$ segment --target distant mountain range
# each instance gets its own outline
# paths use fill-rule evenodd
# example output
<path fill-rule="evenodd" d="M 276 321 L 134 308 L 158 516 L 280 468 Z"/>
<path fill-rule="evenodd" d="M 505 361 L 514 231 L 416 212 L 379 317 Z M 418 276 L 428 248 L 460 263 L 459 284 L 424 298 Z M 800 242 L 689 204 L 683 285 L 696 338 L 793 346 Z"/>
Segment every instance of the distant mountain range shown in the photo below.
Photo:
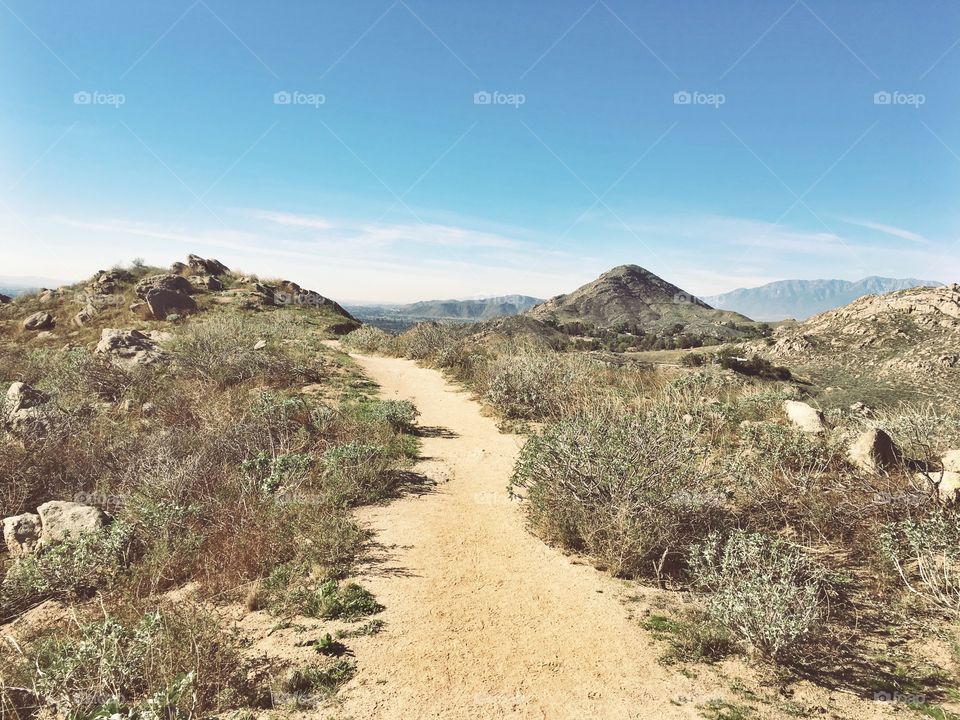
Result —
<path fill-rule="evenodd" d="M 412 320 L 453 320 L 463 322 L 479 322 L 497 317 L 517 315 L 544 301 L 540 299 L 521 295 L 504 296 L 479 299 L 457 300 L 432 300 L 400 305 L 373 305 L 349 306 L 348 310 L 356 317 L 365 320 L 382 319 L 399 321 Z"/>
<path fill-rule="evenodd" d="M 801 320 L 846 305 L 863 296 L 875 294 L 883 294 L 915 287 L 940 287 L 942 283 L 911 278 L 897 279 L 872 276 L 856 282 L 841 280 L 786 280 L 774 282 L 755 288 L 744 288 L 718 295 L 701 297 L 703 301 L 716 308 L 738 312 L 760 321 L 773 321 L 791 318 Z"/>

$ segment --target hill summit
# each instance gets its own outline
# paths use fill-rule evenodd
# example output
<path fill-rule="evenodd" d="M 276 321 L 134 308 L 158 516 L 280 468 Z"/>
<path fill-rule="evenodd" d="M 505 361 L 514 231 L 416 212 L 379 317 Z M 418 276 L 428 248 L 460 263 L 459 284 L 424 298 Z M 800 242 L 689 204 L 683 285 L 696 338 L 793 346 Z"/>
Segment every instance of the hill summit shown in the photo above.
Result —
<path fill-rule="evenodd" d="M 730 311 L 716 310 L 700 299 L 642 267 L 635 265 L 623 265 L 614 268 L 593 281 L 567 294 L 557 296 L 529 310 L 527 314 L 536 319 L 562 327 L 575 324 L 642 334 L 655 333 L 680 326 L 685 334 L 712 337 L 718 339 L 733 339 L 742 334 L 737 326 L 753 323 L 746 316 Z"/>

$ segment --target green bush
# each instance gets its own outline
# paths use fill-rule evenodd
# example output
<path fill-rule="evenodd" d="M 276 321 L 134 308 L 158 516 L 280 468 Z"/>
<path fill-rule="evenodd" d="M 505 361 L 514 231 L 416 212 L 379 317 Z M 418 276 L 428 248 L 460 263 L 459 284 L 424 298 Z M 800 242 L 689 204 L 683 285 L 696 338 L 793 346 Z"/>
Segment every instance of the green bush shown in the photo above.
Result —
<path fill-rule="evenodd" d="M 814 638 L 823 629 L 829 589 L 828 575 L 825 568 L 807 556 L 801 548 L 778 538 L 737 530 L 725 538 L 718 533 L 711 534 L 703 543 L 691 549 L 689 567 L 696 586 L 707 593 L 707 612 L 712 621 L 726 628 L 737 638 L 747 643 L 767 658 L 781 660 L 797 650 L 801 643 Z"/>
<path fill-rule="evenodd" d="M 128 619 L 108 615 L 102 620 L 81 622 L 73 632 L 44 638 L 27 658 L 32 681 L 43 704 L 73 718 L 105 719 L 119 716 L 138 720 L 183 717 L 233 707 L 238 701 L 255 702 L 261 694 L 254 683 L 247 679 L 248 666 L 241 658 L 239 637 L 224 630 L 214 615 L 192 604 L 178 604 L 134 615 Z"/>
<path fill-rule="evenodd" d="M 529 439 L 521 452 L 511 483 L 511 492 L 524 492 L 529 522 L 544 538 L 573 549 L 584 550 L 599 559 L 615 574 L 637 575 L 660 570 L 669 554 L 685 553 L 690 541 L 706 533 L 719 510 L 706 484 L 695 436 L 682 424 L 668 424 L 651 415 L 624 415 L 613 411 L 598 412 L 562 419 Z"/>
<path fill-rule="evenodd" d="M 360 353 L 370 354 L 375 353 L 389 355 L 398 354 L 399 347 L 397 337 L 371 325 L 364 325 L 345 336 L 342 341 L 346 347 Z"/>
<path fill-rule="evenodd" d="M 960 614 L 960 517 L 951 512 L 942 511 L 917 519 L 909 519 L 887 525 L 881 535 L 881 547 L 886 558 L 892 565 L 908 590 L 940 608 L 955 614 Z"/>
<path fill-rule="evenodd" d="M 404 400 L 389 400 L 385 401 L 376 401 L 368 405 L 368 412 L 372 418 L 390 425 L 394 431 L 410 433 L 414 430 L 419 412 L 411 401 Z"/>
<path fill-rule="evenodd" d="M 41 600 L 51 598 L 82 597 L 109 584 L 117 578 L 126 565 L 132 537 L 132 527 L 118 520 L 103 530 L 69 538 L 35 554 L 25 556 L 11 566 L 0 586 L 2 613 L 5 617 Z"/>

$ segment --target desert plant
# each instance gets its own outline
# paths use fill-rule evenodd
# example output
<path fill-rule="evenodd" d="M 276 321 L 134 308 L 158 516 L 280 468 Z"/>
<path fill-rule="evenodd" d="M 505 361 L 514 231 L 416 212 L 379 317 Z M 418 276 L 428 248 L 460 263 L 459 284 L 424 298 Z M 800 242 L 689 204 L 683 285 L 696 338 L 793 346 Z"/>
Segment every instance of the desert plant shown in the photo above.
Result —
<path fill-rule="evenodd" d="M 179 604 L 140 613 L 134 612 L 128 620 L 120 615 L 106 614 L 101 620 L 79 621 L 72 633 L 43 639 L 28 658 L 36 693 L 48 707 L 55 707 L 71 717 L 82 718 L 126 717 L 147 720 L 164 717 L 189 717 L 194 713 L 226 708 L 240 700 L 254 700 L 258 694 L 256 686 L 246 679 L 247 665 L 240 659 L 238 638 L 224 630 L 214 615 L 193 605 Z"/>
<path fill-rule="evenodd" d="M 687 545 L 706 531 L 718 512 L 706 485 L 695 440 L 687 427 L 660 423 L 653 416 L 605 410 L 559 420 L 528 440 L 521 453 L 511 483 L 511 492 L 525 494 L 527 515 L 533 527 L 547 539 L 594 555 L 616 574 L 633 575 L 661 570 L 669 553 L 685 552 Z"/>
<path fill-rule="evenodd" d="M 377 420 L 388 423 L 396 432 L 413 432 L 419 412 L 411 401 L 405 400 L 387 400 L 385 401 L 378 401 L 368 404 L 368 411 L 371 417 Z"/>
<path fill-rule="evenodd" d="M 797 649 L 800 643 L 815 637 L 823 628 L 828 606 L 829 580 L 827 570 L 799 547 L 776 537 L 737 530 L 726 537 L 714 532 L 702 543 L 692 548 L 689 557 L 690 571 L 696 586 L 707 593 L 707 611 L 710 618 L 769 659 L 782 660 Z"/>
<path fill-rule="evenodd" d="M 916 519 L 909 519 L 887 525 L 881 535 L 881 547 L 885 557 L 895 569 L 908 591 L 923 598 L 937 607 L 960 615 L 960 517 L 951 512 L 941 511 Z"/>
<path fill-rule="evenodd" d="M 12 566 L 0 585 L 0 607 L 4 616 L 45 598 L 82 596 L 106 585 L 117 578 L 127 563 L 132 533 L 130 525 L 117 521 L 104 530 L 68 538 L 44 551 L 23 558 Z"/>
<path fill-rule="evenodd" d="M 376 353 L 388 355 L 398 354 L 399 345 L 396 336 L 390 334 L 379 328 L 369 325 L 364 325 L 344 337 L 342 341 L 345 346 L 360 353 Z"/>

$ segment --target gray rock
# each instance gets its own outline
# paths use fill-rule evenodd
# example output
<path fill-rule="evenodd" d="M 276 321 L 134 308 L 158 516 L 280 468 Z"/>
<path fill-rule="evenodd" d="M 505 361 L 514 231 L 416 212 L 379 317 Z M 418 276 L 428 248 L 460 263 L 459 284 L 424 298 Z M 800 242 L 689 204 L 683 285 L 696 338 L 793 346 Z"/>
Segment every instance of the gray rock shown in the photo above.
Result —
<path fill-rule="evenodd" d="M 218 276 L 228 273 L 229 269 L 222 263 L 215 259 L 205 259 L 196 255 L 192 254 L 188 256 L 188 263 L 190 267 L 196 274 Z"/>
<path fill-rule="evenodd" d="M 69 537 L 76 537 L 87 533 L 99 531 L 106 526 L 109 520 L 105 513 L 98 508 L 73 502 L 63 501 L 50 501 L 39 506 L 37 510 L 42 528 L 40 539 L 40 545 L 45 546 L 61 541 Z"/>
<path fill-rule="evenodd" d="M 136 330 L 108 329 L 102 329 L 101 338 L 96 347 L 95 352 L 110 355 L 116 360 L 128 364 L 144 364 L 152 362 L 162 356 L 162 352 L 148 336 Z"/>
<path fill-rule="evenodd" d="M 53 316 L 46 312 L 40 311 L 29 316 L 23 321 L 22 326 L 25 330 L 34 331 L 45 330 L 54 326 L 55 322 Z"/>
<path fill-rule="evenodd" d="M 222 290 L 224 286 L 222 282 L 218 278 L 211 275 L 191 275 L 188 279 L 194 287 L 203 290 L 214 291 L 214 292 Z"/>
<path fill-rule="evenodd" d="M 12 298 L 10 296 L 0 293 L 0 304 L 7 304 L 12 302 Z"/>
<path fill-rule="evenodd" d="M 151 289 L 145 296 L 146 302 L 153 317 L 157 319 L 166 319 L 169 315 L 176 314 L 180 315 L 197 311 L 197 306 L 194 300 L 188 295 L 180 292 L 163 289 Z"/>
<path fill-rule="evenodd" d="M 39 515 L 31 513 L 25 513 L 3 519 L 3 536 L 9 554 L 13 557 L 19 557 L 32 553 L 36 548 L 41 538 L 41 523 Z"/>
<path fill-rule="evenodd" d="M 44 393 L 23 382 L 14 382 L 9 387 L 6 395 L 8 410 L 12 412 L 39 407 L 49 401 L 50 397 Z"/>
<path fill-rule="evenodd" d="M 150 276 L 137 283 L 134 290 L 137 296 L 146 300 L 149 293 L 154 290 L 162 290 L 180 293 L 188 295 L 193 292 L 194 288 L 190 281 L 183 276 L 170 274 L 157 275 Z"/>

